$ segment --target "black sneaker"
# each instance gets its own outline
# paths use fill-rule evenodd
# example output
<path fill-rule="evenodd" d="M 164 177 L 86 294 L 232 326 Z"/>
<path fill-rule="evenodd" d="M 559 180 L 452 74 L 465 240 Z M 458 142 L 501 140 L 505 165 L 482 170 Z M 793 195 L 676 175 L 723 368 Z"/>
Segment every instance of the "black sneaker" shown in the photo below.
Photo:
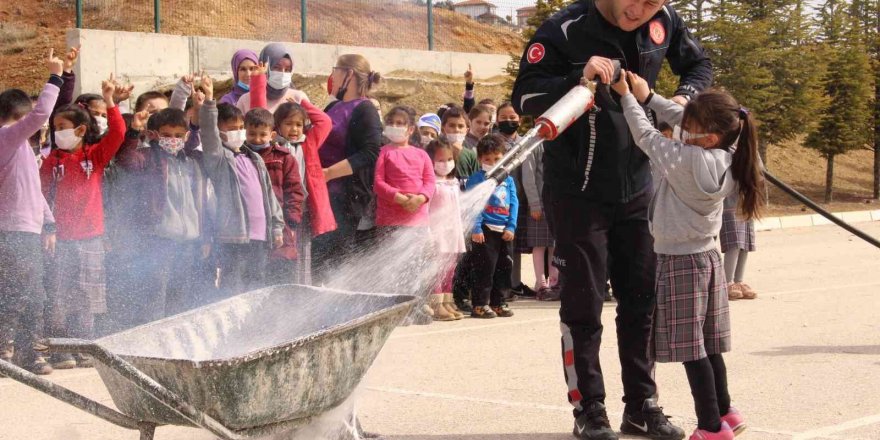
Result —
<path fill-rule="evenodd" d="M 685 434 L 684 430 L 670 423 L 667 416 L 663 413 L 663 409 L 656 404 L 653 399 L 647 399 L 644 403 L 641 411 L 632 413 L 624 413 L 621 428 L 621 432 L 630 435 L 645 437 L 654 440 L 680 440 L 684 438 Z"/>
<path fill-rule="evenodd" d="M 604 404 L 597 402 L 592 402 L 581 415 L 576 418 L 573 433 L 575 437 L 585 440 L 618 440 L 618 435 L 611 428 L 610 424 Z"/>
<path fill-rule="evenodd" d="M 524 284 L 522 284 L 520 288 L 521 289 L 521 293 L 517 293 L 517 295 L 522 297 L 529 298 L 534 298 L 537 296 L 537 292 L 531 288 Z"/>
<path fill-rule="evenodd" d="M 467 299 L 455 299 L 455 303 L 459 310 L 463 313 L 467 314 L 473 312 L 473 307 L 471 302 Z"/>

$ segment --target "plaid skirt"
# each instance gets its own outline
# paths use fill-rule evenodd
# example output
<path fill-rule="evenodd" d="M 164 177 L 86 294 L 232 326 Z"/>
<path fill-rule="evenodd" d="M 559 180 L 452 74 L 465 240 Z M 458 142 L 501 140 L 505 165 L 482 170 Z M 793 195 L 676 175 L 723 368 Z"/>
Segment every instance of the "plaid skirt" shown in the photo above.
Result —
<path fill-rule="evenodd" d="M 722 227 L 719 235 L 719 239 L 722 253 L 737 249 L 753 252 L 756 250 L 756 242 L 754 221 L 743 221 L 738 218 L 737 213 L 737 201 L 736 194 L 725 198 L 724 205 Z"/>
<path fill-rule="evenodd" d="M 658 255 L 656 286 L 656 306 L 653 336 L 654 359 L 658 362 L 685 362 L 699 360 L 711 354 L 718 354 L 731 351 L 731 329 L 729 315 L 728 295 L 720 255 L 715 249 L 707 252 L 688 255 Z"/>
<path fill-rule="evenodd" d="M 48 322 L 52 327 L 63 326 L 68 316 L 72 315 L 93 314 L 101 314 L 107 311 L 105 280 L 104 255 L 105 255 L 103 237 L 99 237 L 86 240 L 68 241 L 59 240 L 56 245 L 57 276 L 55 288 L 50 297 L 48 307 L 49 313 Z"/>

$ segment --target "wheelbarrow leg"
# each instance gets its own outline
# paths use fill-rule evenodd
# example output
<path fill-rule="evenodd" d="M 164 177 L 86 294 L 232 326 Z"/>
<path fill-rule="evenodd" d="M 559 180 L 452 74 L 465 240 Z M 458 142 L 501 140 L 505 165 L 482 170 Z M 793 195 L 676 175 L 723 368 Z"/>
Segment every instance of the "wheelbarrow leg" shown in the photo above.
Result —
<path fill-rule="evenodd" d="M 141 423 L 138 428 L 140 432 L 140 440 L 154 440 L 154 436 L 156 427 L 156 425 L 148 423 Z"/>

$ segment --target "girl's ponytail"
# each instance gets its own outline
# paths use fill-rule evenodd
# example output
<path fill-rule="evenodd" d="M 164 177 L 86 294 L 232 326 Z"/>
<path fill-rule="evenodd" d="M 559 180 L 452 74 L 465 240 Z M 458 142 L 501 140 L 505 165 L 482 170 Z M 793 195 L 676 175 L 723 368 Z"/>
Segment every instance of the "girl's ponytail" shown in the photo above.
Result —
<path fill-rule="evenodd" d="M 758 145 L 757 128 L 750 112 L 744 108 L 738 110 L 741 127 L 735 151 L 734 151 L 731 169 L 733 177 L 738 182 L 739 207 L 740 213 L 745 220 L 751 220 L 760 218 L 765 201 L 763 196 L 765 183 L 763 175 L 763 167 L 758 152 Z"/>

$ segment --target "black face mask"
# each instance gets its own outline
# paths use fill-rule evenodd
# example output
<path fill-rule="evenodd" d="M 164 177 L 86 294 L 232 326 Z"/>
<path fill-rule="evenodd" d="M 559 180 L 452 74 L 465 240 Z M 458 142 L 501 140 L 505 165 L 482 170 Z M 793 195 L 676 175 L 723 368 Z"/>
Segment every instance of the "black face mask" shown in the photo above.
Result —
<path fill-rule="evenodd" d="M 520 123 L 516 121 L 502 121 L 498 123 L 498 130 L 502 133 L 509 136 L 517 132 L 518 128 L 519 130 Z"/>
<path fill-rule="evenodd" d="M 351 80 L 352 75 L 350 75 L 347 73 L 336 95 L 335 96 L 338 101 L 342 101 L 346 93 Z"/>

